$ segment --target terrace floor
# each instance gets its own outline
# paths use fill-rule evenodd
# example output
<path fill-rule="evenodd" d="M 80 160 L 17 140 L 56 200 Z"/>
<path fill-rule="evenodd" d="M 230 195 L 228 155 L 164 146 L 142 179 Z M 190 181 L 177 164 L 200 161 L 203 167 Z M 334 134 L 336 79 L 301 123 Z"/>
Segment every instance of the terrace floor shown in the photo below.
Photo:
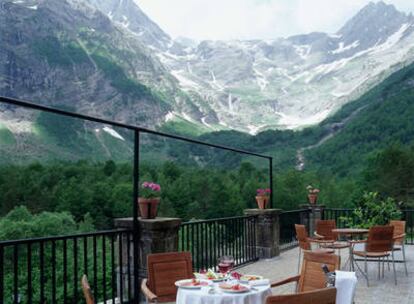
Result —
<path fill-rule="evenodd" d="M 414 245 L 406 245 L 406 251 L 408 276 L 405 275 L 404 266 L 400 263 L 396 263 L 397 278 L 398 284 L 395 286 L 393 277 L 392 266 L 390 272 L 385 264 L 385 276 L 382 280 L 377 280 L 377 263 L 368 263 L 369 267 L 368 272 L 369 273 L 370 287 L 367 287 L 365 278 L 361 274 L 357 272 L 358 282 L 355 299 L 355 304 L 378 304 L 385 303 L 389 304 L 393 303 L 406 304 L 414 304 Z M 255 263 L 239 268 L 238 271 L 245 273 L 262 275 L 272 281 L 282 279 L 297 274 L 298 248 L 294 248 L 286 251 L 283 251 L 279 257 L 273 259 L 261 260 Z M 272 290 L 274 294 L 292 293 L 294 289 L 295 284 L 288 284 L 281 287 L 277 287 Z M 343 264 L 348 258 L 347 250 L 342 250 L 341 259 Z M 395 252 L 395 258 L 399 259 L 401 254 L 400 252 Z M 361 267 L 363 267 L 363 263 L 359 262 Z"/>

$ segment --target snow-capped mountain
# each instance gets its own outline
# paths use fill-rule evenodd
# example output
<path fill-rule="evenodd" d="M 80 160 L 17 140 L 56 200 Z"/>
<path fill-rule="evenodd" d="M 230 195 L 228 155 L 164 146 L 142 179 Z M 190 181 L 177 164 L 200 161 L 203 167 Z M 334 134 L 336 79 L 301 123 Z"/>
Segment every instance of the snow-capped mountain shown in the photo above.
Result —
<path fill-rule="evenodd" d="M 270 127 L 283 128 L 294 128 L 319 122 L 338 109 L 342 105 L 358 96 L 396 70 L 414 60 L 414 16 L 397 11 L 394 6 L 380 2 L 369 4 L 350 20 L 335 34 L 314 33 L 267 41 L 258 40 L 244 41 L 203 41 L 193 48 L 186 48 L 183 55 L 172 50 L 162 51 L 157 54 L 161 61 L 179 81 L 183 90 L 199 92 L 216 112 L 220 124 L 233 128 L 254 133 Z M 202 123 L 208 124 L 209 120 L 205 118 Z"/>
<path fill-rule="evenodd" d="M 195 41 L 184 38 L 174 40 L 146 15 L 133 0 L 0 0 L 2 43 L 0 47 L 0 76 L 5 80 L 0 86 L 0 94 L 53 104 L 65 104 L 84 112 L 151 127 L 177 121 L 200 127 L 205 131 L 236 129 L 254 134 L 267 128 L 297 128 L 320 122 L 347 102 L 357 97 L 395 71 L 414 60 L 414 17 L 382 2 L 368 4 L 334 34 L 318 32 L 271 40 Z M 58 45 L 60 53 L 50 51 Z M 150 95 L 142 85 L 153 91 Z"/>

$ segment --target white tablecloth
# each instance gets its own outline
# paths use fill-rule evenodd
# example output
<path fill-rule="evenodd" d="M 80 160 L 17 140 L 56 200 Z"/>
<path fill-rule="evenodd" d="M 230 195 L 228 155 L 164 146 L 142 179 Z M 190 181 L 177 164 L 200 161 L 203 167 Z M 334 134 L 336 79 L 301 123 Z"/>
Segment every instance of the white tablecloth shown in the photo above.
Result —
<path fill-rule="evenodd" d="M 218 288 L 218 284 L 214 284 L 214 294 L 209 293 L 210 287 L 204 287 L 200 289 L 192 289 L 178 288 L 176 303 L 179 304 L 261 304 L 265 303 L 265 300 L 268 295 L 271 295 L 270 285 L 258 286 L 253 287 L 258 290 L 252 290 L 248 292 L 242 293 L 229 293 L 223 292 Z"/>
<path fill-rule="evenodd" d="M 355 272 L 340 271 L 336 271 L 335 286 L 337 289 L 336 304 L 352 304 L 354 296 L 357 283 L 357 279 L 355 273 Z"/>

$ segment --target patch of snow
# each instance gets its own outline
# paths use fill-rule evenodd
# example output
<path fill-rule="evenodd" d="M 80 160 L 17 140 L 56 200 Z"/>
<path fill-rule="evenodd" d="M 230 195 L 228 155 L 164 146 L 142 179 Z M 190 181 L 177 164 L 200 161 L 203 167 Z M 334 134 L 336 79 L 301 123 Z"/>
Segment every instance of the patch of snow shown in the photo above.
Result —
<path fill-rule="evenodd" d="M 175 115 L 174 114 L 173 112 L 168 112 L 165 117 L 165 122 L 167 122 L 173 119 Z"/>
<path fill-rule="evenodd" d="M 259 71 L 255 68 L 253 68 L 254 73 L 257 75 L 256 78 L 257 83 L 260 88 L 261 91 L 263 91 L 269 83 L 269 82 L 264 74 Z"/>
<path fill-rule="evenodd" d="M 95 129 L 95 132 L 98 133 L 100 132 L 100 129 L 96 128 L 98 129 Z"/>
<path fill-rule="evenodd" d="M 124 141 L 126 140 L 117 132 L 113 129 L 106 126 L 103 129 L 103 131 L 107 132 L 109 134 L 114 137 Z"/>
<path fill-rule="evenodd" d="M 108 16 L 108 17 L 111 21 L 113 18 L 113 13 L 114 12 L 110 11 L 107 16 Z"/>
<path fill-rule="evenodd" d="M 197 122 L 189 116 L 189 115 L 183 112 L 181 112 L 181 115 L 185 120 L 195 123 Z"/>
<path fill-rule="evenodd" d="M 412 25 L 408 23 L 404 23 L 395 33 L 388 37 L 386 41 L 383 43 L 379 45 L 374 46 L 371 51 L 371 55 L 376 53 L 381 52 L 390 48 L 399 42 L 399 41 L 402 37 L 404 33 L 404 32 Z"/>
<path fill-rule="evenodd" d="M 201 120 L 203 124 L 209 128 L 212 128 L 212 126 L 206 122 L 207 117 L 203 117 Z"/>
<path fill-rule="evenodd" d="M 248 125 L 247 127 L 249 130 L 249 134 L 254 135 L 256 135 L 261 128 L 265 127 L 265 125 L 261 125 L 257 126 L 253 125 Z"/>
<path fill-rule="evenodd" d="M 189 62 L 187 62 L 187 71 L 191 74 L 193 74 L 191 67 Z"/>
<path fill-rule="evenodd" d="M 31 6 L 27 6 L 28 9 L 37 10 L 38 9 L 38 5 L 35 5 Z"/>
<path fill-rule="evenodd" d="M 232 112 L 233 114 L 233 110 L 232 97 L 232 96 L 230 92 L 228 95 L 228 108 L 231 114 Z"/>
<path fill-rule="evenodd" d="M 342 35 L 340 34 L 328 34 L 328 37 L 336 39 L 338 39 L 342 38 Z"/>
<path fill-rule="evenodd" d="M 0 115 L 0 121 L 4 126 L 6 128 L 11 132 L 14 134 L 27 133 L 33 133 L 33 125 L 31 121 L 24 120 L 18 119 L 11 119 L 6 117 L 8 116 L 1 117 Z"/>
<path fill-rule="evenodd" d="M 281 119 L 279 120 L 279 124 L 284 126 L 288 129 L 293 129 L 306 125 L 310 125 L 315 124 L 321 121 L 326 118 L 329 114 L 331 110 L 332 109 L 327 109 L 308 117 L 301 117 L 289 115 L 280 112 L 276 112 L 276 114 L 280 115 Z"/>
<path fill-rule="evenodd" d="M 122 17 L 123 21 L 119 23 L 123 26 L 123 27 L 128 28 L 130 23 L 128 19 L 124 14 Z"/>
<path fill-rule="evenodd" d="M 181 74 L 185 71 L 181 70 L 172 70 L 171 73 L 179 82 L 182 87 L 184 88 L 201 89 L 199 84 L 189 79 L 182 75 Z"/>
<path fill-rule="evenodd" d="M 345 47 L 343 42 L 341 42 L 338 44 L 338 48 L 330 52 L 333 54 L 338 54 L 356 47 L 360 44 L 359 40 L 357 40 L 352 43 L 346 46 Z"/>
<path fill-rule="evenodd" d="M 311 49 L 311 45 L 294 45 L 295 52 L 304 60 L 306 60 L 308 57 L 310 53 Z"/>

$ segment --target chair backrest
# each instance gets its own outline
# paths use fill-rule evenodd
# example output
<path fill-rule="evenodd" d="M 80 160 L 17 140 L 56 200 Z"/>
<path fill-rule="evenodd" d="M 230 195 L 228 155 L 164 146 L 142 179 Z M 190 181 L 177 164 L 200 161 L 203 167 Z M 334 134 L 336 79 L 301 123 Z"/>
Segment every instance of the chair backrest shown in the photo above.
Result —
<path fill-rule="evenodd" d="M 175 301 L 177 292 L 177 287 L 173 284 L 178 280 L 185 279 L 189 279 L 193 277 L 191 253 L 189 252 L 167 252 L 169 253 L 150 254 L 147 256 L 148 282 L 147 284 L 149 288 L 157 297 L 159 302 L 168 302 Z"/>
<path fill-rule="evenodd" d="M 266 297 L 266 304 L 336 304 L 336 295 L 337 291 L 335 287 L 326 288 L 315 290 L 294 294 L 279 295 L 271 296 Z"/>
<path fill-rule="evenodd" d="M 391 251 L 393 246 L 393 238 L 394 226 L 374 226 L 369 229 L 368 237 L 365 249 L 368 252 L 378 252 Z"/>
<path fill-rule="evenodd" d="M 305 226 L 303 225 L 295 224 L 296 237 L 299 243 L 300 248 L 304 250 L 311 250 L 311 246 L 309 241 L 308 240 L 308 234 Z"/>
<path fill-rule="evenodd" d="M 335 220 L 317 220 L 316 223 L 316 231 L 318 235 L 324 236 L 326 240 L 335 240 L 337 239 L 337 235 L 331 231 L 334 229 L 336 229 L 336 224 Z"/>
<path fill-rule="evenodd" d="M 81 280 L 81 284 L 83 292 L 86 302 L 86 304 L 95 304 L 94 298 L 86 275 L 83 275 Z"/>
<path fill-rule="evenodd" d="M 304 253 L 304 256 L 301 270 L 300 277 L 297 288 L 298 292 L 310 291 L 311 290 L 320 289 L 326 287 L 326 283 L 327 281 L 326 276 L 322 269 L 322 265 L 326 264 L 330 272 L 340 269 L 340 256 L 332 254 L 322 253 L 317 253 L 308 251 Z"/>
<path fill-rule="evenodd" d="M 405 233 L 406 221 L 396 220 L 391 220 L 389 224 L 389 225 L 394 227 L 394 234 L 393 232 L 394 237 Z M 402 238 L 394 240 L 394 244 L 400 245 L 404 242 L 404 238 Z"/>

